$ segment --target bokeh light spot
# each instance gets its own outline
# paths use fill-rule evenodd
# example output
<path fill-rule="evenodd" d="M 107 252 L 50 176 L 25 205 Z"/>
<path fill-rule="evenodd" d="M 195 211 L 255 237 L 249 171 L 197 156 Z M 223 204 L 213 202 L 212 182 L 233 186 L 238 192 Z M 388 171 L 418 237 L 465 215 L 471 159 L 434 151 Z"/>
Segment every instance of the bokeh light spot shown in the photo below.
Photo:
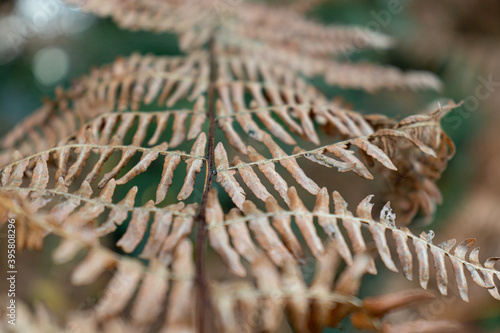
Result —
<path fill-rule="evenodd" d="M 40 84 L 47 86 L 53 85 L 65 78 L 68 73 L 70 63 L 68 55 L 65 51 L 59 48 L 47 47 L 38 51 L 35 56 L 33 62 L 33 71 L 36 78 Z"/>

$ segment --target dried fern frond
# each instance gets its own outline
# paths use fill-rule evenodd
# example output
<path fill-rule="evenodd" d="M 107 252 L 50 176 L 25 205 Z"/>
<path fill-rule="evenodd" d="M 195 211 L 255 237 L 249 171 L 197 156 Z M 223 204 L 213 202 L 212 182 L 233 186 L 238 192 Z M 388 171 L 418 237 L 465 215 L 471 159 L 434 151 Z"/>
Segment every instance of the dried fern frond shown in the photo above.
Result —
<path fill-rule="evenodd" d="M 356 297 L 363 277 L 369 265 L 369 255 L 365 253 L 357 256 L 351 265 L 334 278 L 341 262 L 333 240 L 327 244 L 325 253 L 319 258 L 312 283 L 308 287 L 297 265 L 290 261 L 280 273 L 263 253 L 258 253 L 255 261 L 251 262 L 252 272 L 256 279 L 255 285 L 245 282 L 214 283 L 210 286 L 214 310 L 217 317 L 217 327 L 219 332 L 234 332 L 239 329 L 245 332 L 263 331 L 274 331 L 279 327 L 286 308 L 295 329 L 301 332 L 319 332 L 325 327 L 335 327 L 350 314 L 354 326 L 361 329 L 369 328 L 381 332 L 388 332 L 394 328 L 391 323 L 383 319 L 389 312 L 433 299 L 431 294 L 421 291 L 408 291 L 362 300 Z M 93 310 L 72 314 L 66 325 L 66 329 L 85 329 L 91 332 L 112 332 L 125 326 L 131 331 L 142 330 L 157 319 L 167 304 L 176 304 L 166 308 L 166 316 L 161 331 L 194 331 L 193 301 L 194 265 L 191 258 L 192 248 L 189 241 L 183 241 L 176 250 L 176 259 L 171 270 L 152 260 L 147 268 L 134 259 L 122 258 L 102 248 L 91 246 L 86 258 L 77 266 L 72 275 L 72 283 L 79 285 L 91 283 L 106 269 L 117 268 L 113 277 Z M 38 307 L 37 312 L 30 321 L 25 321 L 19 331 L 16 326 L 4 328 L 9 332 L 33 331 L 35 327 L 46 329 L 51 332 L 64 332 L 49 315 L 44 308 Z M 65 234 L 53 228 L 55 233 L 67 238 L 54 253 L 54 260 L 60 264 L 68 261 L 82 248 L 82 244 L 75 240 L 76 235 Z M 116 313 L 121 312 L 130 301 L 131 305 L 129 322 L 113 317 Z M 453 322 L 436 322 L 435 332 L 443 332 L 458 326 Z M 397 325 L 407 329 L 429 327 L 433 322 L 426 321 L 423 323 L 413 322 Z M 22 307 L 25 318 L 32 315 Z M 169 289 L 168 300 L 164 299 Z"/>
<path fill-rule="evenodd" d="M 127 59 L 119 58 L 112 65 L 93 70 L 90 76 L 82 77 L 68 92 L 61 89 L 56 90 L 56 100 L 45 103 L 44 107 L 37 111 L 26 119 L 2 139 L 1 146 L 4 151 L 0 156 L 0 162 L 4 165 L 13 159 L 13 150 L 18 150 L 23 157 L 52 148 L 80 133 L 85 136 L 86 127 L 91 127 L 93 133 L 97 138 L 100 127 L 104 126 L 105 132 L 104 141 L 110 138 L 105 135 L 119 123 L 126 123 L 130 127 L 120 124 L 122 128 L 118 129 L 118 134 L 123 137 L 138 117 L 144 130 L 153 120 L 153 115 L 158 125 L 158 132 L 149 140 L 150 145 L 154 145 L 163 131 L 170 115 L 177 119 L 175 128 L 180 132 L 174 135 L 169 146 L 174 147 L 183 142 L 185 133 L 180 129 L 191 114 L 192 125 L 188 133 L 189 139 L 195 138 L 200 131 L 205 119 L 205 101 L 201 94 L 205 92 L 208 84 L 207 69 L 201 69 L 200 56 L 203 60 L 207 55 L 200 54 L 186 58 L 141 56 L 134 54 Z M 187 95 L 192 88 L 190 99 L 196 101 L 192 111 L 182 110 L 173 110 L 170 114 L 163 111 L 153 113 L 149 116 L 127 111 L 135 111 L 143 104 L 151 104 L 154 100 L 160 105 L 172 105 Z"/>
<path fill-rule="evenodd" d="M 300 261 L 300 254 L 304 252 L 297 242 L 281 242 L 278 232 L 282 239 L 290 239 L 290 223 L 293 218 L 312 254 L 316 257 L 321 256 L 325 250 L 317 233 L 313 220 L 317 219 L 318 223 L 329 237 L 336 240 L 336 248 L 343 260 L 348 264 L 353 263 L 353 255 L 348 244 L 350 243 L 354 253 L 359 254 L 365 252 L 367 248 L 366 241 L 361 231 L 362 226 L 367 227 L 375 244 L 377 251 L 386 267 L 398 273 L 385 233 L 389 232 L 394 241 L 401 268 L 406 279 L 413 280 L 413 256 L 408 245 L 412 243 L 415 249 L 418 266 L 418 274 L 420 285 L 426 290 L 430 275 L 429 250 L 432 256 L 437 276 L 439 291 L 446 296 L 449 281 L 444 259 L 448 258 L 452 266 L 461 298 L 467 302 L 467 284 L 464 267 L 468 270 L 475 283 L 488 290 L 493 297 L 500 300 L 500 295 L 494 281 L 495 277 L 500 278 L 500 272 L 493 267 L 498 258 L 489 258 L 483 265 L 479 261 L 479 248 L 475 248 L 466 256 L 475 243 L 475 239 L 466 239 L 455 247 L 456 241 L 452 240 L 436 245 L 432 243 L 434 232 L 422 233 L 419 238 L 406 228 L 400 229 L 396 227 L 395 217 L 388 203 L 381 212 L 380 221 L 375 221 L 372 217 L 371 195 L 358 205 L 355 217 L 347 208 L 347 204 L 337 191 L 333 193 L 334 213 L 330 212 L 329 194 L 325 187 L 317 195 L 316 205 L 312 211 L 307 210 L 293 186 L 287 191 L 291 203 L 289 212 L 276 205 L 273 198 L 267 199 L 268 212 L 258 210 L 252 202 L 247 201 L 242 204 L 244 215 L 233 209 L 226 218 L 222 219 L 222 210 L 214 194 L 209 196 L 208 209 L 219 210 L 219 214 L 207 216 L 210 242 L 226 244 L 215 248 L 223 258 L 233 258 L 225 261 L 233 273 L 238 275 L 242 274 L 240 261 L 235 258 L 235 251 L 251 263 L 255 257 L 250 233 L 238 225 L 247 223 L 248 227 L 260 248 L 266 252 L 276 266 L 282 267 L 291 260 Z M 224 225 L 234 244 L 249 244 L 250 248 L 230 247 Z M 377 274 L 373 261 L 369 260 L 368 273 Z M 349 242 L 345 239 L 337 221 L 342 222 L 342 228 L 347 234 Z M 277 233 L 271 228 L 271 224 L 276 226 Z M 278 228 L 278 224 L 286 226 Z"/>
<path fill-rule="evenodd" d="M 159 316 L 162 308 L 157 306 L 166 302 L 167 292 L 170 288 L 169 300 L 176 305 L 175 309 L 171 310 L 165 321 L 165 329 L 171 329 L 175 331 L 187 325 L 193 330 L 195 326 L 193 281 L 194 277 L 194 265 L 192 261 L 192 246 L 189 240 L 181 240 L 172 254 L 168 264 L 160 262 L 157 258 L 152 258 L 147 267 L 138 260 L 117 254 L 96 242 L 91 231 L 88 236 L 82 234 L 87 228 L 78 228 L 62 225 L 56 225 L 46 217 L 41 217 L 31 213 L 28 207 L 17 205 L 11 202 L 9 208 L 17 215 L 20 220 L 22 230 L 29 226 L 32 237 L 35 229 L 39 231 L 38 235 L 42 236 L 49 232 L 61 237 L 62 241 L 53 253 L 53 261 L 61 265 L 68 262 L 84 249 L 88 250 L 86 257 L 74 270 L 71 277 L 71 283 L 79 286 L 93 283 L 104 271 L 116 269 L 112 278 L 95 306 L 91 315 L 95 324 L 103 323 L 123 312 L 128 304 L 133 303 L 130 311 L 131 323 L 137 327 L 141 327 L 153 323 Z M 1 196 L 0 201 L 3 206 L 9 198 Z M 151 311 L 150 305 L 156 305 L 156 311 Z M 157 223 L 165 223 L 164 219 L 156 219 Z M 167 268 L 172 261 L 171 270 Z M 169 288 L 170 280 L 174 281 Z"/>
<path fill-rule="evenodd" d="M 369 64 L 354 65 L 327 60 L 332 55 L 345 55 L 354 50 L 371 47 L 378 48 L 388 48 L 391 44 L 391 39 L 381 34 L 365 29 L 353 29 L 349 27 L 327 27 L 307 20 L 301 15 L 293 10 L 246 2 L 237 3 L 228 10 L 206 1 L 169 1 L 161 3 L 151 0 L 138 2 L 134 0 L 122 1 L 113 1 L 104 6 L 98 1 L 89 0 L 77 2 L 83 9 L 105 17 L 110 16 L 122 27 L 133 30 L 172 32 L 180 34 L 180 46 L 186 50 L 198 49 L 208 42 L 212 34 L 216 32 L 218 36 L 217 43 L 229 49 L 229 54 L 252 57 L 254 62 L 259 62 L 263 57 L 269 65 L 287 65 L 291 70 L 298 71 L 309 76 L 324 75 L 327 81 L 344 87 L 365 89 L 370 91 L 382 88 L 440 89 L 439 79 L 429 73 L 419 72 L 403 73 L 394 67 L 379 67 Z M 270 15 L 271 11 L 272 20 L 262 19 Z M 224 52 L 218 51 L 222 56 Z"/>
<path fill-rule="evenodd" d="M 166 143 L 150 148 L 139 147 L 134 145 L 122 145 L 114 140 L 109 144 L 88 143 L 67 145 L 55 148 L 46 153 L 16 161 L 2 170 L 2 193 L 9 193 L 18 199 L 24 199 L 23 205 L 29 206 L 28 211 L 34 214 L 41 209 L 45 209 L 46 218 L 57 225 L 76 230 L 83 227 L 90 227 L 89 222 L 100 217 L 105 217 L 102 224 L 98 227 L 94 225 L 86 232 L 86 236 L 93 238 L 101 237 L 112 232 L 131 215 L 131 219 L 128 225 L 129 230 L 118 243 L 126 252 L 133 252 L 145 233 L 152 213 L 154 220 L 163 223 L 168 216 L 180 216 L 174 219 L 170 239 L 162 250 L 163 257 L 167 255 L 183 236 L 191 231 L 184 224 L 191 222 L 196 214 L 197 203 L 185 205 L 181 203 L 159 208 L 152 199 L 140 206 L 135 206 L 137 186 L 131 187 L 124 198 L 119 202 L 113 199 L 116 187 L 127 183 L 139 174 L 146 171 L 150 164 L 160 157 L 164 158 L 162 175 L 158 181 L 156 203 L 162 202 L 166 195 L 174 177 L 174 171 L 184 158 L 186 173 L 184 185 L 177 194 L 178 200 L 184 200 L 193 193 L 195 176 L 201 169 L 204 159 L 206 140 L 205 133 L 201 133 L 191 149 L 191 154 L 177 151 L 168 151 Z M 142 158 L 133 166 L 128 165 L 129 171 L 115 180 L 116 175 L 122 170 L 132 157 L 139 154 Z M 90 184 L 96 181 L 98 174 L 100 178 L 97 189 Z M 30 179 L 25 188 L 21 186 L 25 177 Z M 111 166 L 105 162 L 110 158 L 117 162 Z M 103 167 L 112 170 L 103 174 Z M 77 178 L 82 182 L 78 185 L 74 183 Z M 39 237 L 34 243 L 41 244 Z M 57 166 L 49 169 L 48 164 Z M 35 246 L 28 242 L 28 247 Z M 138 137 L 136 132 L 133 140 Z M 122 157 L 118 160 L 119 153 Z"/>
<path fill-rule="evenodd" d="M 435 203 L 440 201 L 439 191 L 433 185 L 453 153 L 452 145 L 441 129 L 438 121 L 452 106 L 428 116 L 405 119 L 391 128 L 375 130 L 364 117 L 355 112 L 341 109 L 326 100 L 319 92 L 296 76 L 290 88 L 286 80 L 271 84 L 275 79 L 266 79 L 267 71 L 262 68 L 247 72 L 248 78 L 223 60 L 216 64 L 219 75 L 216 85 L 220 99 L 216 103 L 216 120 L 230 143 L 241 153 L 246 155 L 248 138 L 242 138 L 232 123 L 237 123 L 249 137 L 263 143 L 273 156 L 267 162 L 279 162 L 293 174 L 300 169 L 294 160 L 303 156 L 319 164 L 338 168 L 342 171 L 352 170 L 364 178 L 373 178 L 364 164 L 349 151 L 349 147 L 356 147 L 371 166 L 376 159 L 389 170 L 401 169 L 397 174 L 387 173 L 388 179 L 399 187 L 401 175 L 405 177 L 404 187 L 411 187 L 398 195 L 403 199 L 407 193 L 412 193 L 405 203 L 415 201 L 408 210 L 406 221 L 422 206 L 426 215 L 432 215 Z M 89 144 L 80 154 L 80 163 L 74 165 L 72 170 L 77 175 L 91 151 L 99 148 L 96 143 L 102 146 L 100 160 L 86 178 L 90 183 L 96 178 L 103 164 L 116 149 L 123 150 L 122 159 L 115 168 L 100 181 L 99 188 L 119 172 L 136 152 L 143 152 L 143 160 L 137 168 L 147 169 L 146 164 L 159 157 L 156 151 L 132 148 L 141 146 L 146 138 L 148 127 L 156 122 L 155 132 L 146 143 L 154 146 L 168 129 L 166 125 L 170 116 L 174 118 L 172 135 L 167 147 L 176 147 L 186 139 L 193 139 L 200 133 L 206 121 L 205 93 L 207 89 L 207 54 L 199 53 L 186 58 L 142 57 L 134 55 L 127 59 L 119 59 L 112 65 L 95 70 L 91 76 L 85 77 L 68 92 L 59 91 L 59 96 L 50 109 L 44 108 L 12 131 L 3 141 L 2 161 L 6 164 L 21 156 L 43 151 L 61 153 L 57 163 L 62 164 L 68 157 L 69 150 Z M 315 128 L 315 123 L 337 132 L 341 137 L 353 139 L 310 150 L 295 147 L 290 158 L 264 130 L 268 130 L 285 144 L 297 144 L 296 136 L 319 144 L 319 134 Z M 156 100 L 161 107 L 166 99 L 168 107 L 185 97 L 196 101 L 192 109 L 150 112 L 131 112 L 126 109 L 136 110 L 142 103 L 149 104 Z M 249 155 L 252 164 L 263 168 L 264 157 L 252 151 Z M 303 174 L 300 182 L 314 195 L 318 188 Z M 130 149 L 126 150 L 124 140 L 136 123 L 138 127 L 133 135 Z M 177 72 L 198 74 L 192 79 L 177 76 Z M 134 170 L 121 180 L 123 184 L 139 172 Z M 70 125 L 63 131 L 59 130 L 64 121 L 71 119 Z M 287 201 L 283 188 L 288 186 L 281 180 L 281 196 Z M 244 94 L 250 94 L 253 100 L 247 104 L 244 99 Z M 342 161 L 337 161 L 326 155 L 326 151 Z M 278 116 L 286 126 L 276 121 L 274 115 Z M 190 117 L 191 122 L 188 130 L 184 127 Z M 417 151 L 430 156 L 423 159 Z M 439 161 L 439 168 L 434 166 L 436 157 Z M 260 128 L 256 121 L 262 122 L 265 128 Z M 411 149 L 400 141 L 408 141 Z M 408 151 L 405 155 L 400 151 L 400 147 Z M 64 169 L 55 176 L 65 175 Z M 395 164 L 390 158 L 400 158 Z M 188 191 L 179 197 L 187 198 Z M 239 156 L 234 158 L 244 161 L 243 156 Z M 265 79 L 258 83 L 259 75 Z M 73 105 L 73 109 L 68 109 L 67 104 Z M 429 169 L 424 164 L 432 164 Z M 407 155 L 411 157 L 409 165 Z M 417 164 L 423 165 L 416 169 Z M 223 152 L 223 146 L 218 151 Z"/>
<path fill-rule="evenodd" d="M 342 271 L 338 278 L 335 277 L 340 260 L 335 248 L 335 241 L 330 241 L 327 246 L 327 251 L 318 260 L 312 283 L 308 286 L 297 265 L 289 263 L 279 272 L 266 258 L 259 255 L 251 265 L 257 288 L 248 283 L 239 282 L 218 284 L 213 287 L 214 308 L 218 317 L 217 328 L 219 332 L 233 332 L 276 331 L 281 323 L 283 310 L 287 309 L 291 323 L 297 332 L 320 332 L 326 327 L 335 327 L 350 314 L 353 325 L 358 328 L 368 328 L 383 332 L 391 327 L 390 323 L 382 324 L 381 319 L 390 311 L 434 298 L 431 294 L 420 291 L 412 291 L 391 295 L 386 295 L 372 299 L 360 300 L 356 296 L 369 263 L 367 253 L 355 257 L 353 264 Z M 448 327 L 457 328 L 456 323 L 448 322 Z"/>
<path fill-rule="evenodd" d="M 52 258 L 61 265 L 75 259 L 80 252 L 88 253 L 72 273 L 71 282 L 76 285 L 92 284 L 106 271 L 114 272 L 89 317 L 77 317 L 80 326 L 88 320 L 89 327 L 106 330 L 108 325 L 130 324 L 134 329 L 174 332 L 191 332 L 209 328 L 208 313 L 219 331 L 277 331 L 285 309 L 293 326 L 300 332 L 316 332 L 327 326 L 336 327 L 350 314 L 355 327 L 388 332 L 399 330 L 427 332 L 431 324 L 442 330 L 455 328 L 454 323 L 421 321 L 394 327 L 382 319 L 390 311 L 431 297 L 424 292 L 410 292 L 363 301 L 356 296 L 365 273 L 378 274 L 374 258 L 366 252 L 373 246 L 387 268 L 402 272 L 411 281 L 415 260 L 421 287 L 427 289 L 432 255 L 440 293 L 446 295 L 449 285 L 446 263 L 451 264 L 461 298 L 468 301 L 466 274 L 498 300 L 496 257 L 481 263 L 472 238 L 455 246 L 455 240 L 433 245 L 433 232 L 419 236 L 397 225 L 389 203 L 382 209 L 379 220 L 372 219 L 371 195 L 361 202 L 354 215 L 338 192 L 332 191 L 334 211 L 330 211 L 330 190 L 303 165 L 307 161 L 343 172 L 351 171 L 366 179 L 385 176 L 405 224 L 420 210 L 430 216 L 441 199 L 436 183 L 454 152 L 453 144 L 441 127 L 440 119 L 457 105 L 451 104 L 428 114 L 410 116 L 398 122 L 380 115 L 364 115 L 331 102 L 307 80 L 321 73 L 330 83 L 372 91 L 381 88 L 438 88 L 435 76 L 367 65 L 341 64 L 331 57 L 355 46 L 359 37 L 370 47 L 388 47 L 389 39 L 378 34 L 365 34 L 346 27 L 326 27 L 310 22 L 293 10 L 244 2 L 221 21 L 210 9 L 212 3 L 200 1 L 112 1 L 105 3 L 89 0 L 82 7 L 101 16 L 111 16 L 124 28 L 177 33 L 186 56 L 170 57 L 134 54 L 94 70 L 67 90 L 57 89 L 56 98 L 5 136 L 1 145 L 0 216 L 15 216 L 19 221 L 18 246 L 39 249 L 49 233 L 62 239 Z M 207 275 L 206 242 L 224 264 L 217 279 Z M 314 258 L 317 265 L 311 286 L 299 266 Z M 340 257 L 348 266 L 335 280 Z M 125 256 L 107 247 L 120 247 Z M 314 209 L 308 208 L 309 201 L 316 199 Z M 108 244 L 110 234 L 120 238 Z M 144 107 L 155 102 L 157 110 Z"/>

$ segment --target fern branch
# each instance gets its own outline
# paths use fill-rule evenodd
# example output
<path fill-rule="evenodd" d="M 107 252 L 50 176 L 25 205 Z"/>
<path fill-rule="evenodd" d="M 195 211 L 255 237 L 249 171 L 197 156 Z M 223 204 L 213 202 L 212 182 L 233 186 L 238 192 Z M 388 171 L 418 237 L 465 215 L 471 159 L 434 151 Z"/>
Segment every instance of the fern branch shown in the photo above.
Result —
<path fill-rule="evenodd" d="M 207 324 L 207 312 L 210 308 L 210 304 L 208 286 L 206 275 L 205 258 L 205 245 L 207 236 L 206 225 L 206 208 L 208 196 L 216 172 L 214 165 L 215 129 L 216 124 L 215 115 L 215 95 L 217 74 L 216 71 L 216 57 L 214 45 L 216 37 L 212 36 L 210 42 L 210 72 L 209 70 L 210 83 L 208 89 L 208 110 L 207 114 L 209 123 L 207 153 L 206 151 L 207 164 L 205 182 L 199 213 L 196 218 L 197 233 L 196 244 L 196 278 L 198 294 L 197 303 L 197 312 L 196 310 L 198 330 L 200 333 L 211 332 L 211 328 Z"/>
<path fill-rule="evenodd" d="M 377 248 L 379 254 L 386 267 L 394 271 L 398 272 L 390 252 L 385 234 L 388 230 L 394 239 L 398 255 L 404 274 L 408 279 L 412 280 L 413 259 L 407 244 L 410 240 L 414 245 L 416 251 L 419 268 L 419 278 L 422 288 L 426 289 L 429 276 L 428 250 L 433 255 L 440 291 L 443 295 L 447 294 L 448 281 L 444 259 L 448 258 L 454 269 L 455 275 L 461 298 L 468 302 L 467 285 L 464 274 L 464 266 L 469 271 L 475 283 L 488 290 L 494 298 L 500 299 L 500 295 L 494 281 L 494 276 L 500 277 L 500 271 L 496 270 L 493 265 L 499 258 L 489 258 L 483 266 L 478 260 L 479 248 L 474 248 L 467 260 L 466 255 L 474 244 L 475 239 L 468 239 L 456 246 L 452 253 L 455 243 L 455 239 L 438 245 L 432 244 L 433 232 L 427 234 L 423 233 L 420 237 L 413 234 L 406 228 L 402 229 L 395 226 L 395 217 L 388 203 L 382 211 L 378 222 L 372 218 L 371 209 L 374 204 L 370 203 L 371 195 L 362 201 L 357 208 L 357 216 L 353 216 L 351 212 L 346 209 L 347 204 L 337 192 L 333 193 L 335 208 L 335 214 L 329 213 L 329 200 L 327 191 L 324 187 L 318 195 L 313 213 L 297 206 L 290 211 L 276 211 L 264 213 L 254 209 L 250 211 L 244 207 L 245 217 L 229 218 L 210 222 L 208 231 L 218 229 L 222 226 L 233 228 L 242 223 L 266 223 L 270 219 L 277 221 L 281 219 L 294 217 L 301 228 L 300 223 L 305 223 L 304 228 L 308 225 L 312 225 L 313 218 L 317 218 L 324 231 L 332 238 L 337 241 L 339 253 L 347 263 L 352 263 L 352 254 L 337 224 L 337 220 L 342 221 L 343 225 L 347 232 L 356 254 L 366 250 L 366 246 L 359 228 L 363 225 L 368 227 Z M 301 230 L 309 247 L 314 250 L 316 241 L 310 237 L 316 237 L 315 229 L 308 229 L 312 231 L 308 238 L 305 230 Z M 301 202 L 293 187 L 287 192 L 291 200 Z M 267 252 L 272 249 L 260 242 L 257 234 L 257 241 Z M 241 241 L 239 234 L 234 234 L 233 244 Z M 276 265 L 283 265 L 283 261 L 275 261 Z M 372 265 L 371 273 L 377 273 Z M 255 232 L 260 233 L 257 229 L 251 229 Z"/>

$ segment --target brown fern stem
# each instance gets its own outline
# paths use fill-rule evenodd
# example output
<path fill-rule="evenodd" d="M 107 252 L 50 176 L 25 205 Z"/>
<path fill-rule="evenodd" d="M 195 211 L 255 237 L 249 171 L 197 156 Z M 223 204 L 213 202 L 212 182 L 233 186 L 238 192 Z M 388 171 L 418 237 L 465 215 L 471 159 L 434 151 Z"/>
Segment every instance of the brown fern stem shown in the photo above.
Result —
<path fill-rule="evenodd" d="M 215 47 L 215 41 L 213 35 L 209 43 L 210 53 L 210 82 L 207 101 L 208 105 L 207 110 L 209 122 L 208 142 L 206 156 L 207 166 L 204 190 L 201 201 L 199 212 L 195 220 L 195 224 L 197 229 L 196 250 L 196 282 L 198 294 L 196 314 L 197 318 L 198 332 L 203 333 L 211 333 L 211 325 L 207 320 L 207 313 L 210 309 L 210 301 L 205 266 L 205 253 L 207 234 L 207 226 L 205 214 L 208 194 L 212 185 L 213 179 L 216 174 L 214 155 L 215 139 L 215 128 L 216 124 L 215 111 L 216 68 Z"/>

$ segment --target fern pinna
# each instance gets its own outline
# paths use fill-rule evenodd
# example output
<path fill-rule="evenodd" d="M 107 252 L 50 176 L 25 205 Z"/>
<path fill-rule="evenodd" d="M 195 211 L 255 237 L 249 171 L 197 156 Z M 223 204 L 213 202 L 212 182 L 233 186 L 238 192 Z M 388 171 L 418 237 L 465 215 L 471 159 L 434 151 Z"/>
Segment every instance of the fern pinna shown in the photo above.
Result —
<path fill-rule="evenodd" d="M 420 320 L 395 324 L 383 319 L 389 312 L 434 297 L 428 291 L 412 290 L 364 299 L 357 298 L 363 275 L 376 273 L 375 252 L 388 269 L 416 279 L 424 290 L 435 273 L 439 292 L 446 296 L 450 279 L 456 281 L 461 299 L 468 301 L 467 276 L 500 300 L 494 277 L 500 278 L 493 257 L 482 264 L 472 238 L 455 245 L 455 239 L 436 245 L 431 231 L 418 236 L 400 225 L 408 223 L 417 212 L 430 217 L 441 199 L 436 184 L 455 148 L 440 126 L 440 119 L 457 105 L 447 104 L 430 113 L 411 116 L 399 121 L 380 115 L 364 115 L 327 98 L 307 80 L 319 75 L 329 84 L 372 91 L 383 89 L 439 89 L 441 81 L 427 72 L 404 72 L 392 67 L 342 62 L 342 53 L 359 48 L 388 48 L 392 42 L 387 36 L 359 29 L 320 25 L 304 18 L 305 1 L 284 8 L 246 1 L 221 9 L 209 1 L 86 1 L 80 2 L 82 9 L 113 20 L 124 29 L 177 33 L 185 56 L 172 57 L 134 54 L 93 70 L 67 90 L 58 89 L 54 98 L 2 138 L 0 212 L 4 223 L 8 216 L 18 219 L 18 247 L 41 249 L 49 233 L 62 239 L 52 257 L 57 264 L 67 263 L 83 252 L 87 254 L 74 270 L 70 281 L 75 285 L 89 285 L 108 270 L 114 273 L 92 310 L 67 313 L 65 327 L 27 310 L 25 317 L 34 316 L 22 329 L 35 331 L 42 326 L 53 332 L 69 329 L 86 331 L 241 332 L 273 332 L 283 329 L 283 313 L 296 332 L 320 332 L 326 327 L 337 327 L 350 314 L 353 326 L 383 332 L 437 332 L 457 329 L 455 322 Z M 379 219 L 373 217 L 369 195 L 352 212 L 340 193 L 315 181 L 310 169 L 312 165 L 353 173 L 367 179 L 382 176 L 392 189 L 393 203 L 402 213 L 397 221 L 389 203 L 381 210 Z M 300 269 L 312 257 L 316 263 L 312 277 Z M 122 226 L 127 227 L 115 245 L 106 240 Z M 133 184 L 140 176 L 148 181 L 147 189 Z M 225 265 L 206 252 L 213 250 Z"/>

